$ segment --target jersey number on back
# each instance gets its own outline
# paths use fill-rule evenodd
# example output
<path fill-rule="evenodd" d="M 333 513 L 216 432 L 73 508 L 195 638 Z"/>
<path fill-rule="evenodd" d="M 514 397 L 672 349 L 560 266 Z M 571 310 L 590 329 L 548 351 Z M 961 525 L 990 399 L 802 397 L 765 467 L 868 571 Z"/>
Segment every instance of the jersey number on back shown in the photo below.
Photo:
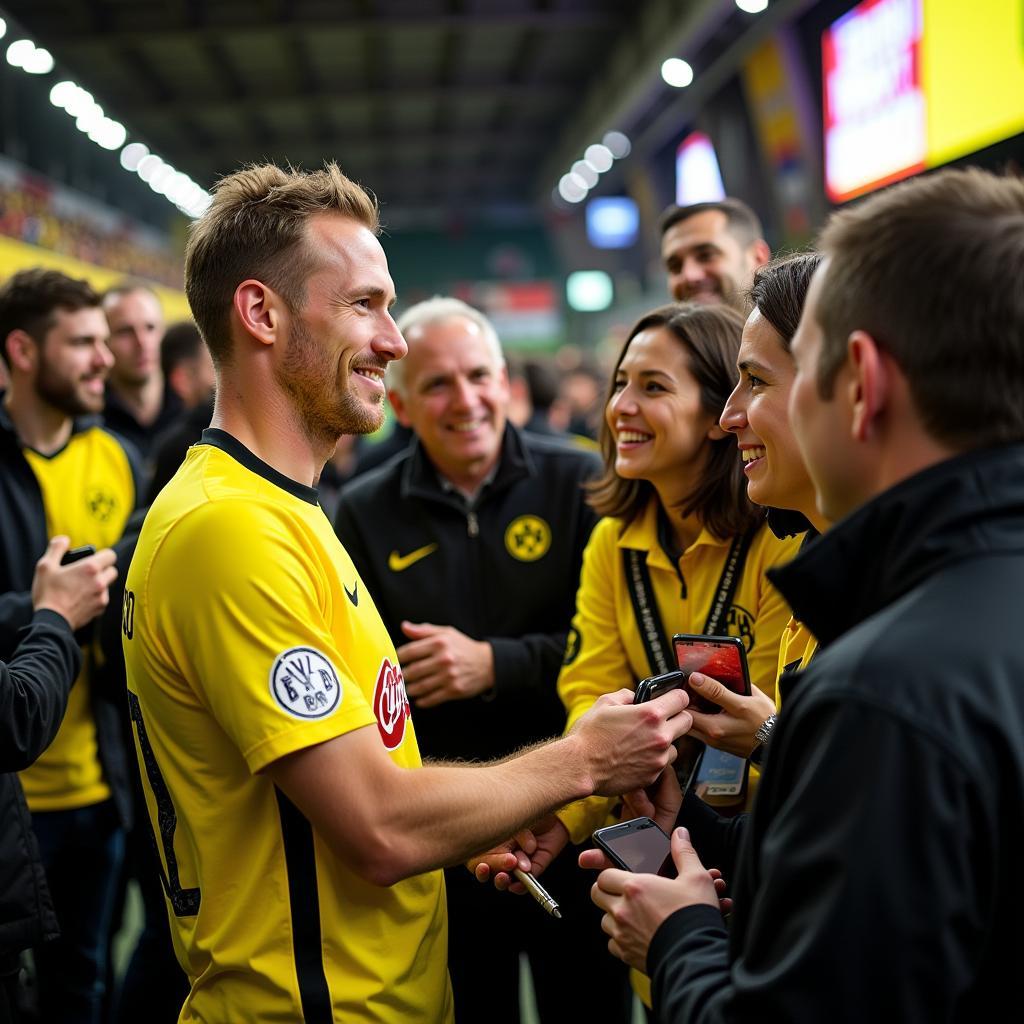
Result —
<path fill-rule="evenodd" d="M 130 715 L 136 727 L 139 746 L 145 769 L 156 802 L 158 827 L 166 864 L 166 872 L 157 857 L 164 889 L 171 903 L 175 916 L 180 917 L 194 916 L 198 913 L 201 897 L 200 888 L 182 888 L 179 878 L 177 862 L 173 843 L 177 818 L 170 794 L 156 760 L 144 723 L 138 698 L 135 694 L 129 691 L 128 696 Z"/>

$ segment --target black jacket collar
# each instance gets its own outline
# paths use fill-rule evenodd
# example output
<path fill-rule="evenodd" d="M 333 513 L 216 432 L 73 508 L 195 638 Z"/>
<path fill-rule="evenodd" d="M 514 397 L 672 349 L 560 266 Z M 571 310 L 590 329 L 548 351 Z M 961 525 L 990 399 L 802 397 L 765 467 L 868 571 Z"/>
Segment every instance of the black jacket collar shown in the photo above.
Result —
<path fill-rule="evenodd" d="M 414 437 L 403 466 L 401 480 L 401 494 L 403 498 L 416 497 L 447 501 L 454 500 L 442 487 L 438 478 L 438 473 L 418 438 Z M 534 462 L 524 444 L 522 435 L 512 424 L 508 423 L 503 436 L 497 471 L 493 479 L 484 489 L 493 492 L 502 490 L 514 482 L 534 473 Z"/>
<path fill-rule="evenodd" d="M 804 549 L 791 563 L 767 573 L 790 605 L 795 617 L 805 623 L 823 646 L 894 601 L 941 568 L 967 557 L 1024 550 L 1024 445 L 1017 444 L 970 452 L 926 469 L 869 501 Z"/>
<path fill-rule="evenodd" d="M 22 445 L 15 426 L 8 413 L 4 400 L 6 392 L 0 392 L 0 438 L 6 445 L 20 449 Z M 90 415 L 74 418 L 72 425 L 71 437 L 95 426 L 102 426 L 103 422 L 102 417 L 98 415 Z"/>

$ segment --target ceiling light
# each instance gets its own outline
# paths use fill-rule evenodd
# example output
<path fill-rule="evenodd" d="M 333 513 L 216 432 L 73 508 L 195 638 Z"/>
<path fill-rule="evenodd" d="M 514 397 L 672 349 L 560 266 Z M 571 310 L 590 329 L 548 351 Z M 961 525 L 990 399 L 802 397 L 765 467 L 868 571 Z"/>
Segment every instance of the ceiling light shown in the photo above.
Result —
<path fill-rule="evenodd" d="M 66 109 L 67 104 L 72 101 L 78 90 L 77 85 L 71 81 L 63 80 L 54 85 L 50 91 L 49 97 L 51 104 L 61 109 Z"/>
<path fill-rule="evenodd" d="M 614 162 L 614 158 L 612 153 L 607 146 L 599 144 L 594 144 L 587 147 L 584 153 L 584 160 L 596 171 L 600 173 L 604 173 L 610 169 Z"/>
<path fill-rule="evenodd" d="M 599 179 L 599 175 L 595 169 L 587 162 L 583 160 L 578 160 L 572 165 L 571 174 L 575 175 L 580 178 L 588 190 L 597 185 Z"/>
<path fill-rule="evenodd" d="M 148 183 L 152 178 L 165 163 L 155 154 L 150 154 L 142 159 L 136 168 L 136 172 L 141 179 Z"/>
<path fill-rule="evenodd" d="M 622 159 L 629 155 L 631 148 L 631 143 L 627 136 L 618 131 L 609 131 L 604 136 L 602 140 L 603 145 L 610 151 L 615 159 Z"/>
<path fill-rule="evenodd" d="M 29 54 L 22 66 L 23 70 L 28 73 L 39 75 L 47 74 L 54 69 L 54 59 L 48 50 L 41 48 L 35 48 L 31 54 Z"/>
<path fill-rule="evenodd" d="M 577 203 L 585 199 L 588 191 L 584 184 L 576 175 L 570 174 L 565 174 L 560 180 L 558 186 L 559 193 L 566 202 L 573 203 Z"/>
<path fill-rule="evenodd" d="M 755 14 L 764 12 L 768 6 L 768 0 L 735 0 L 736 6 L 742 11 L 746 13 Z"/>
<path fill-rule="evenodd" d="M 694 76 L 691 66 L 685 61 L 679 58 L 668 58 L 661 66 L 662 79 L 669 85 L 675 88 L 685 88 L 692 83 Z"/>
<path fill-rule="evenodd" d="M 566 283 L 566 299 L 571 309 L 583 312 L 597 312 L 607 309 L 612 303 L 614 294 L 612 280 L 605 271 L 576 271 L 568 275 Z"/>
<path fill-rule="evenodd" d="M 133 142 L 124 147 L 120 155 L 120 162 L 122 167 L 129 171 L 133 171 L 137 170 L 142 159 L 149 155 L 148 147 L 141 143 L 137 142 Z"/>
<path fill-rule="evenodd" d="M 36 48 L 30 39 L 19 39 L 8 46 L 6 53 L 7 62 L 14 67 L 23 67 L 24 62 Z"/>

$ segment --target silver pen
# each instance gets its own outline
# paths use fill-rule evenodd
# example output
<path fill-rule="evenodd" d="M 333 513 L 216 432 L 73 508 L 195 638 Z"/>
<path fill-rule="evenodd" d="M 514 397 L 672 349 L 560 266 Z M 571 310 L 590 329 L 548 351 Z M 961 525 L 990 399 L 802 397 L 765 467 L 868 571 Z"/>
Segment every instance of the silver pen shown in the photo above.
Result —
<path fill-rule="evenodd" d="M 531 896 L 550 914 L 557 919 L 561 920 L 562 916 L 557 903 L 531 873 L 515 868 L 512 873 L 525 887 Z"/>

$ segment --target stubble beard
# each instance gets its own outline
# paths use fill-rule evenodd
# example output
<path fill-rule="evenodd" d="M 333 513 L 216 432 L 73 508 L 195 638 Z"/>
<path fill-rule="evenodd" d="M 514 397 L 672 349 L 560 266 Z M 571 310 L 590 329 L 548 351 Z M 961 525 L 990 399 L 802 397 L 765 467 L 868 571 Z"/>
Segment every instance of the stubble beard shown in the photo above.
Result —
<path fill-rule="evenodd" d="M 40 399 L 67 416 L 73 417 L 100 413 L 103 409 L 104 397 L 101 391 L 95 397 L 79 392 L 74 382 L 53 372 L 44 361 L 40 366 L 35 385 L 36 394 Z"/>
<path fill-rule="evenodd" d="M 383 421 L 382 401 L 370 408 L 353 392 L 351 380 L 345 389 L 340 386 L 334 372 L 334 366 L 327 360 L 305 325 L 297 317 L 293 322 L 289 347 L 276 379 L 292 401 L 304 433 L 314 444 L 334 447 L 342 434 L 367 434 L 378 430 Z"/>

